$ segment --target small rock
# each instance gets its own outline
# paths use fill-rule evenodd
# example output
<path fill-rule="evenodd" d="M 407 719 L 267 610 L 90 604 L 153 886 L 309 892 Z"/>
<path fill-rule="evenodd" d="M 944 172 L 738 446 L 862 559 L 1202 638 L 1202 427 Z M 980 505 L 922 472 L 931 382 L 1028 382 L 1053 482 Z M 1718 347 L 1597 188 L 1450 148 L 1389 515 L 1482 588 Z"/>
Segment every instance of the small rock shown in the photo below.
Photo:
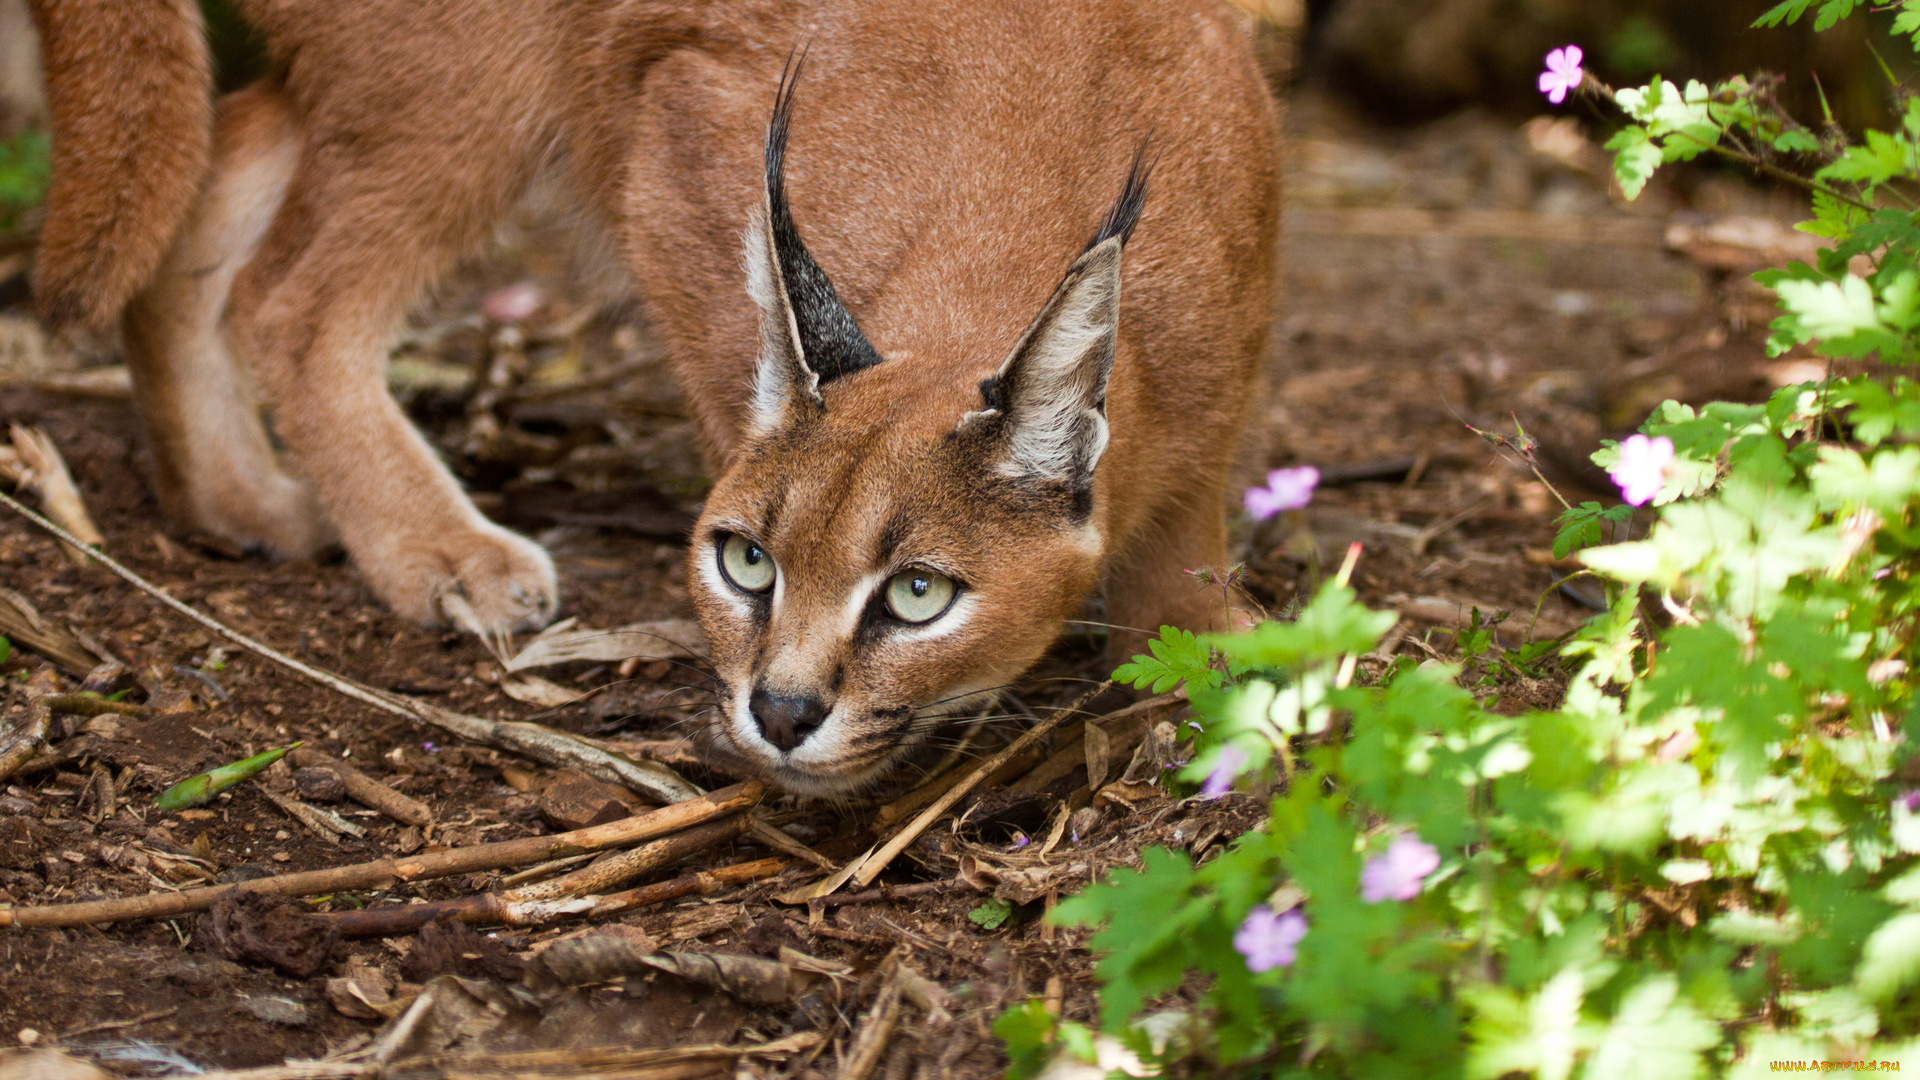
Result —
<path fill-rule="evenodd" d="M 292 1027 L 304 1027 L 311 1023 L 310 1012 L 304 1004 L 284 998 L 266 997 L 240 997 L 237 1002 L 237 1007 L 262 1021 Z"/>
<path fill-rule="evenodd" d="M 630 816 L 632 810 L 624 796 L 624 790 L 596 780 L 575 770 L 562 769 L 553 776 L 539 794 L 537 804 L 542 816 L 553 826 L 565 832 L 615 821 Z"/>
<path fill-rule="evenodd" d="M 12 796 L 0 796 L 0 815 L 31 815 L 35 809 L 34 804 L 25 799 Z"/>

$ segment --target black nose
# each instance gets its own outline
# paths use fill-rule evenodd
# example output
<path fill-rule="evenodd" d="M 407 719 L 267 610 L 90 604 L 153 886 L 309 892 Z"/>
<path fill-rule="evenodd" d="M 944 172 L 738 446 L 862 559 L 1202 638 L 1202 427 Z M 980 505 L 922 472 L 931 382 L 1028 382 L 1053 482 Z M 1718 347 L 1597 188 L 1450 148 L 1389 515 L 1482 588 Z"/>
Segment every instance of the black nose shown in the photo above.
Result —
<path fill-rule="evenodd" d="M 822 724 L 830 708 L 817 696 L 775 696 L 763 688 L 756 688 L 750 696 L 750 709 L 761 732 L 768 742 L 783 751 L 792 751 Z"/>

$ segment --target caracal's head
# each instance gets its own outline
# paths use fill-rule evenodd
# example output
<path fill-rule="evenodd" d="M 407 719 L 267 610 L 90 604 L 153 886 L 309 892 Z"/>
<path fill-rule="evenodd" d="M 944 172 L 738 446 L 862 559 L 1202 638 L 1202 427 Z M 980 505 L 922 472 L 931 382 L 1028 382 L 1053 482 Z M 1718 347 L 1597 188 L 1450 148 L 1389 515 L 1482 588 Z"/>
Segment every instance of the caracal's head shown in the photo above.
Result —
<path fill-rule="evenodd" d="M 994 375 L 975 386 L 931 387 L 910 361 L 882 362 L 804 247 L 784 197 L 782 165 L 792 82 L 784 81 L 766 143 L 766 201 L 747 230 L 748 289 L 761 311 L 762 337 L 744 442 L 707 500 L 689 549 L 689 583 L 721 686 L 717 725 L 724 738 L 771 780 L 795 792 L 845 794 L 880 780 L 956 715 L 978 710 L 1044 653 L 1097 580 L 1104 548 L 1095 513 L 1093 471 L 1107 443 L 1105 399 L 1117 331 L 1121 251 L 1144 199 L 1145 168 L 1138 160 L 1117 205 L 1008 357 L 981 358 Z"/>

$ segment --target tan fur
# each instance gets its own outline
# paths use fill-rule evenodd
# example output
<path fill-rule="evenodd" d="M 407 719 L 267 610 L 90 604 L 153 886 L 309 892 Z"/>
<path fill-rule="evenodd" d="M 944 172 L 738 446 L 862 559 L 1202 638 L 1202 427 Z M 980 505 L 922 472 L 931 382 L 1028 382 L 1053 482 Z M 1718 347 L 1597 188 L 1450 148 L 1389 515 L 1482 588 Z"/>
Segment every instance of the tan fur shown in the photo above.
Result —
<path fill-rule="evenodd" d="M 1274 115 L 1236 17 L 1212 0 L 750 0 L 720 4 L 650 0 L 374 0 L 358 4 L 241 0 L 282 61 L 281 74 L 222 103 L 212 178 L 187 219 L 201 120 L 178 87 L 204 84 L 204 59 L 155 45 L 104 61 L 103 28 L 167 16 L 197 34 L 190 3 L 35 1 L 46 44 L 56 127 L 56 182 L 38 287 L 56 317 L 95 320 L 152 277 L 128 315 L 129 348 L 168 506 L 197 525 L 285 554 L 310 552 L 337 534 L 377 593 L 403 614 L 495 634 L 543 623 L 555 608 L 554 571 L 539 548 L 484 521 L 384 390 L 381 373 L 391 329 L 420 291 L 536 185 L 571 190 L 582 215 L 615 237 L 697 414 L 718 480 L 689 548 L 691 586 L 725 689 L 723 732 L 788 787 L 830 793 L 872 782 L 956 708 L 978 702 L 1031 666 L 1096 586 L 1121 627 L 1218 626 L 1220 604 L 1181 572 L 1225 561 L 1221 491 L 1266 336 L 1278 215 Z M 1144 214 L 1121 259 L 1118 337 L 1104 408 L 1110 439 L 1093 475 L 1090 515 L 1064 515 L 1046 485 L 1012 479 L 1005 448 L 967 425 L 983 408 L 981 381 L 999 371 L 1108 210 L 1143 138 L 1156 158 Z M 743 237 L 763 202 L 761 143 L 784 62 L 802 44 L 808 57 L 796 94 L 785 187 L 806 243 L 884 363 L 839 378 L 763 432 L 748 422 L 762 317 L 747 293 Z M 921 628 L 874 624 L 869 594 L 901 566 L 933 566 L 963 582 L 964 615 Z M 818 695 L 833 711 L 812 738 L 786 753 L 755 737 L 750 692 Z M 763 609 L 744 604 L 715 571 L 717 536 L 749 532 L 779 564 L 780 584 Z M 255 383 L 297 468 L 277 464 L 250 394 Z M 167 89 L 136 111 L 118 101 L 125 80 Z M 149 159 L 171 171 L 129 186 Z M 97 265 L 74 255 L 91 235 Z"/>

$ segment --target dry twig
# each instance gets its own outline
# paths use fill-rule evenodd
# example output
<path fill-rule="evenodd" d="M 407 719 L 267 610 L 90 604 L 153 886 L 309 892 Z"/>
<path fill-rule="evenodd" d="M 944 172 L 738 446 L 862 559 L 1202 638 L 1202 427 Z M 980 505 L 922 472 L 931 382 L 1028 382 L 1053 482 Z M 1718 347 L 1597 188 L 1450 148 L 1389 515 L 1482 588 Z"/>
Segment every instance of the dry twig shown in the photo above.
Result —
<path fill-rule="evenodd" d="M 387 693 L 302 662 L 235 630 L 187 605 L 106 554 L 95 552 L 94 557 L 116 575 L 164 605 L 219 636 L 341 694 L 386 712 L 424 722 L 474 742 L 492 745 L 549 765 L 575 768 L 595 778 L 625 786 L 663 802 L 678 802 L 700 793 L 671 770 L 656 763 L 630 760 L 554 729 L 531 723 L 487 720 Z M 79 541 L 66 529 L 0 491 L 0 502 L 56 537 L 72 544 Z M 0 618 L 5 616 L 5 591 L 0 589 Z M 23 636 L 22 641 L 39 649 L 32 639 Z M 93 666 L 90 657 L 81 673 Z"/>
<path fill-rule="evenodd" d="M 567 876 L 516 889 L 417 904 L 386 905 L 323 915 L 347 937 L 395 936 L 413 933 L 429 922 L 442 917 L 464 922 L 533 927 L 572 917 L 599 917 L 775 873 L 788 866 L 788 859 L 761 860 L 741 866 L 749 868 L 744 878 L 736 866 L 618 893 L 598 894 L 596 889 L 616 886 L 635 876 L 667 866 L 739 836 L 744 826 L 738 816 L 683 831 L 622 853 L 617 867 L 609 869 L 610 859 Z"/>
<path fill-rule="evenodd" d="M 765 787 L 751 781 L 620 821 L 571 832 L 475 845 L 398 859 L 387 858 L 347 866 L 277 876 L 228 885 L 118 899 L 34 907 L 0 907 L 0 926 L 73 926 L 141 918 L 161 918 L 205 909 L 227 888 L 285 896 L 388 887 L 396 883 L 531 864 L 570 854 L 622 847 L 736 813 L 757 803 Z"/>
<path fill-rule="evenodd" d="M 338 837 L 344 835 L 363 837 L 367 834 L 365 828 L 347 821 L 336 814 L 275 791 L 263 786 L 261 791 L 267 799 L 304 826 L 330 844 L 338 846 Z"/>
<path fill-rule="evenodd" d="M 900 1015 L 902 988 L 901 971 L 902 949 L 898 948 L 883 961 L 884 979 L 874 1001 L 864 1016 L 838 1072 L 838 1080 L 866 1080 L 886 1048 Z"/>
<path fill-rule="evenodd" d="M 1107 680 L 1026 731 L 1011 744 L 975 768 L 966 778 L 955 784 L 880 847 L 858 858 L 841 871 L 821 882 L 802 900 L 797 891 L 784 895 L 792 902 L 802 902 L 830 894 L 850 880 L 862 887 L 869 885 L 910 844 L 957 801 L 1073 716 L 1087 703 L 1112 686 L 1112 680 Z"/>
<path fill-rule="evenodd" d="M 411 798 L 368 776 L 350 764 L 309 748 L 299 748 L 289 754 L 289 764 L 295 768 L 318 768 L 328 770 L 340 779 L 348 795 L 364 805 L 402 824 L 424 826 L 432 822 L 432 813 L 427 805 Z"/>

